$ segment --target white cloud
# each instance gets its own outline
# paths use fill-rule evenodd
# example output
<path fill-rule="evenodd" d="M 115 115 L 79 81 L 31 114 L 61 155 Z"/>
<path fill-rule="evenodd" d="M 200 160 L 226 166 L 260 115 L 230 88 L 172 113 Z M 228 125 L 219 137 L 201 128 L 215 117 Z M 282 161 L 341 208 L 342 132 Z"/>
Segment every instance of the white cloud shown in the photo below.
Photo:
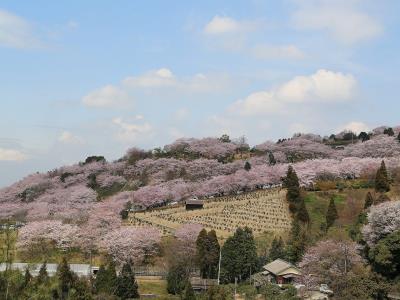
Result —
<path fill-rule="evenodd" d="M 332 35 L 335 39 L 343 43 L 350 44 L 370 40 L 380 35 L 383 31 L 382 25 L 376 20 L 365 12 L 358 9 L 357 4 L 360 1 L 341 0 L 337 1 L 325 0 L 312 0 L 310 1 L 297 1 L 299 8 L 293 15 L 293 22 L 295 27 L 300 30 L 318 30 L 325 31 Z"/>
<path fill-rule="evenodd" d="M 307 76 L 298 76 L 287 82 L 273 89 L 253 93 L 244 99 L 235 102 L 229 109 L 232 112 L 244 115 L 271 114 L 276 113 L 284 113 L 289 111 L 289 106 L 296 103 L 300 104 L 307 103 L 323 103 L 348 101 L 351 100 L 355 90 L 356 84 L 355 78 L 349 74 L 343 74 L 339 72 L 334 72 L 322 69 L 311 75 Z"/>
<path fill-rule="evenodd" d="M 337 131 L 340 132 L 346 130 L 348 130 L 358 134 L 363 131 L 365 132 L 369 132 L 370 130 L 369 126 L 366 124 L 362 122 L 353 121 L 343 126 L 339 127 Z"/>
<path fill-rule="evenodd" d="M 228 17 L 222 17 L 217 15 L 213 17 L 213 18 L 204 28 L 204 33 L 212 35 L 216 35 L 229 33 L 233 33 L 244 30 L 247 26 L 245 24 Z"/>
<path fill-rule="evenodd" d="M 16 15 L 4 10 L 0 10 L 0 46 L 3 46 L 13 48 L 35 48 L 40 46 L 40 42 L 35 38 L 32 31 L 32 27 L 30 23 L 24 19 Z"/>
<path fill-rule="evenodd" d="M 167 87 L 176 86 L 177 82 L 173 74 L 169 69 L 165 68 L 158 69 L 160 70 L 151 71 L 139 76 L 134 76 L 128 77 L 123 80 L 123 84 L 130 87 L 152 88 L 153 87 Z"/>
<path fill-rule="evenodd" d="M 10 149 L 0 148 L 0 161 L 22 161 L 27 159 L 28 157 L 27 155 L 18 150 L 12 149 Z"/>
<path fill-rule="evenodd" d="M 63 131 L 60 136 L 59 135 L 58 141 L 64 144 L 84 144 L 84 140 L 81 137 L 73 135 L 71 132 L 67 131 Z"/>
<path fill-rule="evenodd" d="M 257 45 L 250 50 L 253 56 L 258 59 L 263 59 L 267 60 L 274 59 L 303 59 L 305 56 L 303 52 L 300 49 L 293 45 L 283 45 L 277 46 L 273 45 L 261 44 Z"/>
<path fill-rule="evenodd" d="M 151 133 L 153 129 L 151 125 L 147 122 L 137 123 L 130 123 L 125 121 L 121 118 L 115 118 L 111 121 L 118 129 L 116 136 L 117 139 L 123 142 L 129 142 L 127 143 L 136 142 L 140 140 L 140 139 L 144 139 L 148 138 Z M 139 120 L 143 120 L 143 118 L 139 118 L 135 117 L 134 119 Z"/>
<path fill-rule="evenodd" d="M 90 107 L 97 107 L 101 108 L 110 107 L 123 107 L 127 106 L 132 103 L 131 99 L 127 93 L 127 92 L 120 88 L 116 86 L 111 85 L 107 85 L 90 93 L 82 98 L 83 104 Z"/>

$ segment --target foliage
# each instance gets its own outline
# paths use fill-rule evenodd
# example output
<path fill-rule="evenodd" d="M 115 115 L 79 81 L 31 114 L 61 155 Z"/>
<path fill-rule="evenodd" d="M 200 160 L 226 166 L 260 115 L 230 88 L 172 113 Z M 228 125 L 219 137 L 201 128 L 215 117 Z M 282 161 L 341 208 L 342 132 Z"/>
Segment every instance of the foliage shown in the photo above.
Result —
<path fill-rule="evenodd" d="M 379 241 L 369 252 L 369 257 L 375 270 L 379 273 L 384 275 L 390 278 L 394 278 L 400 274 L 400 229 L 388 235 Z"/>
<path fill-rule="evenodd" d="M 370 207 L 374 203 L 374 199 L 371 193 L 372 192 L 368 192 L 365 198 L 364 210 L 365 209 L 366 209 Z"/>
<path fill-rule="evenodd" d="M 193 288 L 190 282 L 190 280 L 188 280 L 185 287 L 183 298 L 183 300 L 196 300 L 196 299 Z"/>
<path fill-rule="evenodd" d="M 294 287 L 290 286 L 286 289 L 283 292 L 280 287 L 274 284 L 267 283 L 269 284 L 266 285 L 261 287 L 260 292 L 260 294 L 264 296 L 264 299 L 273 300 L 298 300 L 297 293 L 296 289 Z"/>
<path fill-rule="evenodd" d="M 281 258 L 281 259 L 285 257 L 285 246 L 281 236 L 279 239 L 276 238 L 276 236 L 272 242 L 268 257 L 269 261 L 273 261 L 279 258 Z"/>
<path fill-rule="evenodd" d="M 186 284 L 189 279 L 189 271 L 184 264 L 180 263 L 176 263 L 172 265 L 169 268 L 167 276 L 167 289 L 169 293 L 174 294 L 181 294 L 184 290 L 186 286 Z"/>
<path fill-rule="evenodd" d="M 136 281 L 134 272 L 132 267 L 132 263 L 131 261 L 124 264 L 120 273 L 117 278 L 116 283 L 116 290 L 115 294 L 122 300 L 130 299 L 135 298 L 139 298 L 138 285 Z"/>
<path fill-rule="evenodd" d="M 382 160 L 381 165 L 376 174 L 375 181 L 375 190 L 378 192 L 388 192 L 390 189 L 390 184 L 386 167 L 384 160 L 383 162 Z"/>
<path fill-rule="evenodd" d="M 96 275 L 96 277 L 94 283 L 94 291 L 98 294 L 107 294 L 112 295 L 115 293 L 117 276 L 114 263 L 113 261 L 110 261 L 108 265 L 107 266 L 101 265 Z"/>
<path fill-rule="evenodd" d="M 331 197 L 326 215 L 326 226 L 327 230 L 333 225 L 335 221 L 338 217 L 338 214 L 334 200 L 334 197 Z"/>
<path fill-rule="evenodd" d="M 220 246 L 214 229 L 207 233 L 206 229 L 202 229 L 200 232 L 196 241 L 197 257 L 201 273 L 204 278 L 216 278 L 219 260 Z"/>
<path fill-rule="evenodd" d="M 234 282 L 236 277 L 239 282 L 248 278 L 251 273 L 255 273 L 257 270 L 257 255 L 255 241 L 251 230 L 246 227 L 243 229 L 239 227 L 234 234 L 234 235 L 228 238 L 222 248 L 222 258 L 221 265 L 226 273 L 226 280 L 229 282 Z"/>

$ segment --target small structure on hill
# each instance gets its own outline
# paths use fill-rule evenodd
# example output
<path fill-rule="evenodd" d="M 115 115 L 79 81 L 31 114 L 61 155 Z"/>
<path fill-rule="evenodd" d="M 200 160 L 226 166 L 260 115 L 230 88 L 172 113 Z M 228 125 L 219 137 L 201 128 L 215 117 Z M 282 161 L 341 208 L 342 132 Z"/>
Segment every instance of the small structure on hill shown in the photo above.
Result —
<path fill-rule="evenodd" d="M 185 206 L 186 210 L 190 210 L 203 209 L 204 205 L 204 204 L 203 200 L 201 200 L 196 197 L 194 197 L 187 199 L 185 202 Z"/>
<path fill-rule="evenodd" d="M 266 270 L 261 273 L 268 278 L 270 282 L 273 282 L 279 284 L 285 284 L 292 283 L 295 278 L 301 276 L 301 271 L 296 267 L 292 264 L 284 260 L 280 259 L 276 259 L 276 260 L 264 266 L 263 269 Z"/>

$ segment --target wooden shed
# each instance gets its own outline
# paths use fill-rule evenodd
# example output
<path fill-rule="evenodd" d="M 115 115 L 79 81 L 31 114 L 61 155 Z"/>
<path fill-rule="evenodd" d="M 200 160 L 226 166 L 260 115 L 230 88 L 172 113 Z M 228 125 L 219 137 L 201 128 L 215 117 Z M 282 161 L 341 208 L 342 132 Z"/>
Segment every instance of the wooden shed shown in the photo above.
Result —
<path fill-rule="evenodd" d="M 204 201 L 196 198 L 190 198 L 185 201 L 185 206 L 186 210 L 190 210 L 203 209 L 204 205 Z"/>

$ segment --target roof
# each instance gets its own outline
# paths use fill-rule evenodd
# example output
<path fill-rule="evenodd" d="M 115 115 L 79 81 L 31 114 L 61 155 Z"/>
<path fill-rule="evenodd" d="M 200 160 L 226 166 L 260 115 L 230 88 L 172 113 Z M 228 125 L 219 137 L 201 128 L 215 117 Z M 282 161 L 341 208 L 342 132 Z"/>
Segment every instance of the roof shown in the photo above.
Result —
<path fill-rule="evenodd" d="M 284 260 L 280 259 L 276 259 L 276 260 L 264 266 L 263 268 L 267 271 L 275 275 L 280 275 L 293 274 L 301 274 L 300 270 L 296 267 L 290 263 Z"/>
<path fill-rule="evenodd" d="M 202 205 L 204 204 L 203 201 L 204 200 L 194 199 L 189 199 L 185 201 L 185 204 L 196 205 Z"/>

